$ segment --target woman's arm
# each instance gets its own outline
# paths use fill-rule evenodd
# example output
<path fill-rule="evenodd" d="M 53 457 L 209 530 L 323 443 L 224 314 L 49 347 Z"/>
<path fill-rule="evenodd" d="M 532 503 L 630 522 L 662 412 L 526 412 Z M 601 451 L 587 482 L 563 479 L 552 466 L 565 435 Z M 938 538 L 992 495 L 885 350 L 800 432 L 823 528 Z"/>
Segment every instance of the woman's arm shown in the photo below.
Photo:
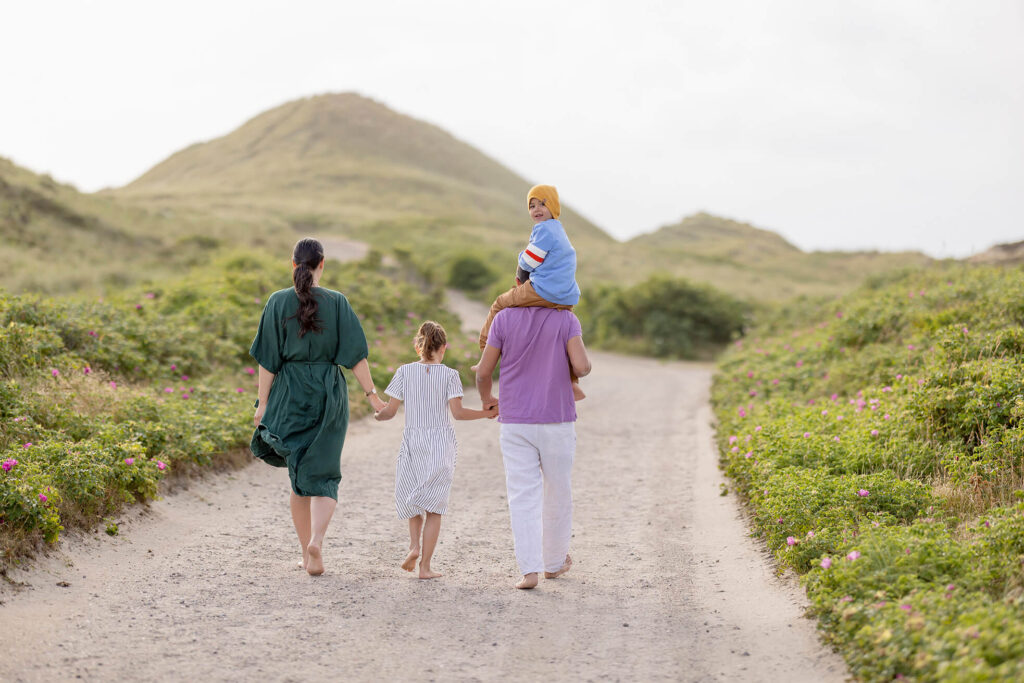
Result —
<path fill-rule="evenodd" d="M 462 397 L 456 397 L 449 400 L 449 406 L 453 416 L 457 420 L 472 420 L 484 418 L 495 418 L 498 414 L 498 407 L 496 403 L 489 408 L 480 410 L 467 408 L 462 405 Z"/>
<path fill-rule="evenodd" d="M 270 391 L 275 377 L 275 375 L 260 365 L 258 376 L 258 404 L 254 416 L 254 426 L 258 427 L 265 413 Z"/>
<path fill-rule="evenodd" d="M 352 371 L 363 391 L 368 397 L 375 412 L 380 412 L 385 408 L 385 404 L 382 400 L 376 393 L 374 386 L 367 359 L 365 357 L 352 367 Z"/>
<path fill-rule="evenodd" d="M 397 412 L 398 408 L 402 401 L 391 396 L 389 401 L 385 407 L 375 413 L 374 418 L 379 421 L 383 421 L 391 419 Z"/>
<path fill-rule="evenodd" d="M 587 353 L 581 336 L 576 336 L 569 339 L 567 343 L 567 351 L 572 369 L 577 377 L 583 377 L 589 374 L 592 370 L 592 366 Z"/>

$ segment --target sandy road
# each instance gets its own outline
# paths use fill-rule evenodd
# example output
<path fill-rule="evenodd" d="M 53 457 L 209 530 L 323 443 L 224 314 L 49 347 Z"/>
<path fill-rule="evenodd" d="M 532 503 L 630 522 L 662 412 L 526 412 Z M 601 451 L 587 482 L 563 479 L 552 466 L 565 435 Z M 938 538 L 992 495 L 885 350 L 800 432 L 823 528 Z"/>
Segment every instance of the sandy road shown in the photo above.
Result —
<path fill-rule="evenodd" d="M 583 380 L 589 398 L 580 405 L 575 481 L 574 570 L 531 591 L 517 591 L 496 422 L 457 423 L 460 451 L 449 516 L 445 519 L 434 565 L 445 577 L 423 582 L 398 569 L 407 541 L 407 526 L 395 517 L 391 489 L 402 421 L 353 423 L 345 449 L 339 510 L 325 546 L 326 575 L 313 579 L 295 567 L 300 552 L 289 522 L 286 473 L 257 463 L 229 475 L 212 476 L 149 507 L 127 512 L 120 537 L 96 535 L 65 540 L 59 552 L 14 577 L 25 585 L 0 591 L 0 681 L 87 680 L 538 680 L 841 681 L 847 673 L 842 661 L 819 644 L 812 622 L 801 617 L 803 599 L 797 588 L 776 578 L 755 542 L 748 538 L 733 496 L 720 497 L 708 399 L 710 367 L 595 353 L 593 374 Z"/>

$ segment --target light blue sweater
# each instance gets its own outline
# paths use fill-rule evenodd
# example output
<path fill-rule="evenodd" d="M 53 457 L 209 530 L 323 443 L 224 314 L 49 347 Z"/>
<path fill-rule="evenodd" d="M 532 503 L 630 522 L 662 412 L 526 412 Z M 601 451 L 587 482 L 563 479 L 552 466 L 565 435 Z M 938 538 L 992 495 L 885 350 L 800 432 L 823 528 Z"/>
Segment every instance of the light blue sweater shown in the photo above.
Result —
<path fill-rule="evenodd" d="M 549 302 L 566 305 L 576 305 L 580 298 L 580 290 L 575 280 L 576 264 L 576 252 L 569 240 L 561 223 L 556 219 L 550 219 L 534 225 L 530 238 L 530 244 L 519 256 L 519 266 L 530 273 L 530 280 L 538 294 Z"/>

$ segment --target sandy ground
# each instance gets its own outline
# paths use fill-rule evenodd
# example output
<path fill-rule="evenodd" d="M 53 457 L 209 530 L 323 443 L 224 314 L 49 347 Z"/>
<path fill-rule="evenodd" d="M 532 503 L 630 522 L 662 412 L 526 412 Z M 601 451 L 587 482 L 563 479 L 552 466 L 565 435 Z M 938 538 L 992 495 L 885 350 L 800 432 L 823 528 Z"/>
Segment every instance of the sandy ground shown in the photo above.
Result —
<path fill-rule="evenodd" d="M 734 496 L 720 497 L 708 396 L 711 368 L 705 365 L 661 362 L 594 352 L 594 373 L 582 381 L 588 397 L 579 407 L 572 572 L 529 591 L 513 590 L 516 576 L 495 421 L 458 422 L 459 456 L 451 502 L 434 562 L 442 579 L 421 582 L 399 568 L 408 541 L 406 523 L 394 517 L 393 468 L 403 421 L 353 423 L 345 446 L 340 504 L 324 549 L 327 573 L 314 579 L 295 567 L 300 552 L 289 521 L 286 472 L 257 463 L 233 473 L 206 478 L 182 492 L 125 514 L 118 538 L 99 534 L 64 539 L 58 551 L 13 576 L 21 585 L 0 590 L 0 681 L 87 680 L 538 680 L 841 681 L 847 676 L 841 659 L 821 646 L 812 622 L 801 616 L 804 600 L 798 586 L 776 577 L 762 549 L 749 537 Z M 461 299 L 455 303 L 474 316 L 480 309 Z M 477 404 L 474 392 L 467 391 L 467 405 Z"/>

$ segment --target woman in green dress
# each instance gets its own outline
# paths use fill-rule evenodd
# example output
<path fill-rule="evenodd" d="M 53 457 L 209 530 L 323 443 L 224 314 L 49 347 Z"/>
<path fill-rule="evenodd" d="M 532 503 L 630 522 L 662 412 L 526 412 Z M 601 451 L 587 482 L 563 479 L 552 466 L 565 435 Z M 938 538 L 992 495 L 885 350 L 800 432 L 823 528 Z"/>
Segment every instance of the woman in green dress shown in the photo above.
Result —
<path fill-rule="evenodd" d="M 288 468 L 291 486 L 290 510 L 303 553 L 303 566 L 310 575 L 323 574 L 322 544 L 336 506 L 340 473 L 340 458 L 348 423 L 349 411 L 346 379 L 339 366 L 349 368 L 377 412 L 385 407 L 374 388 L 367 361 L 368 347 L 361 325 L 344 294 L 318 287 L 325 263 L 322 243 L 309 238 L 298 241 L 293 252 L 293 288 L 277 291 L 267 300 L 250 353 L 259 365 L 259 398 L 254 418 L 256 428 L 250 445 L 254 455 L 271 465 Z"/>

